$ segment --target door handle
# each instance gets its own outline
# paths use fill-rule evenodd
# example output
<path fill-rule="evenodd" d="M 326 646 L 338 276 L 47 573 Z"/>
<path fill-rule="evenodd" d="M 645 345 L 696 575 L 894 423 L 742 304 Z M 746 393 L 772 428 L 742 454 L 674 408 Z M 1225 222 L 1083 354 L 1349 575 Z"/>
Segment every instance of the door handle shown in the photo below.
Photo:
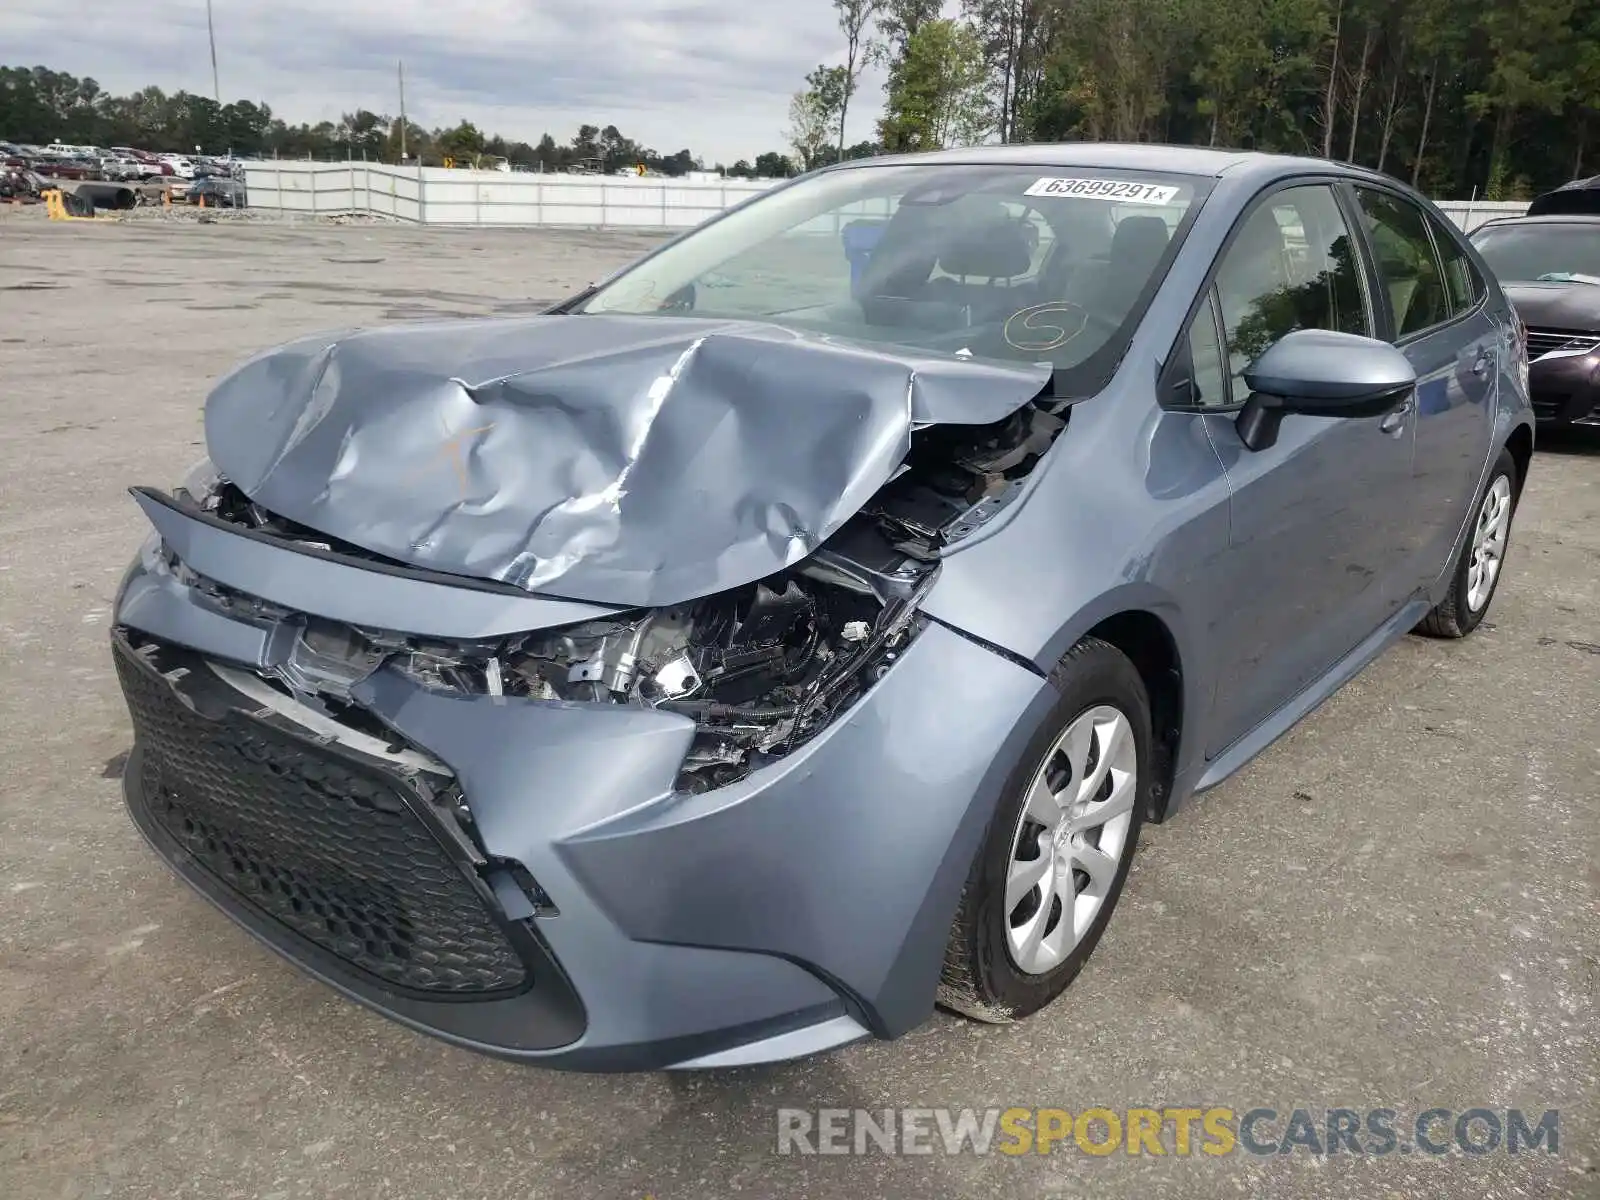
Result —
<path fill-rule="evenodd" d="M 1494 355 L 1492 351 L 1486 349 L 1481 352 L 1471 368 L 1473 374 L 1480 377 L 1487 375 L 1494 363 Z"/>
<path fill-rule="evenodd" d="M 1404 428 L 1408 418 L 1415 409 L 1415 392 L 1407 396 L 1404 402 L 1396 409 L 1384 417 L 1380 423 L 1380 431 L 1387 435 L 1398 435 Z"/>

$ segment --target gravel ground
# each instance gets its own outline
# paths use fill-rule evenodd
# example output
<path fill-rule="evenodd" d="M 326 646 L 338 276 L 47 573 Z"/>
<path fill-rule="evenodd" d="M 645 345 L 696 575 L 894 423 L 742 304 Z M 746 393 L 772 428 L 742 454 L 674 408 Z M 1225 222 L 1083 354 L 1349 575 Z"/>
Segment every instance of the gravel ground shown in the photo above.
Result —
<path fill-rule="evenodd" d="M 452 1050 L 373 1016 L 296 974 L 188 892 L 146 849 L 121 809 L 116 775 L 130 735 L 105 648 L 111 590 L 142 529 L 126 485 L 172 482 L 201 451 L 200 403 L 209 380 L 255 348 L 324 327 L 437 315 L 529 311 L 647 248 L 651 238 L 610 233 L 448 232 L 379 225 L 160 217 L 87 225 L 47 224 L 36 210 L 0 209 L 0 692 L 0 1196 L 349 1196 L 769 1197 L 1417 1197 L 1600 1197 L 1596 1135 L 1600 712 L 1600 438 L 1569 438 L 1540 448 L 1492 621 L 1463 644 L 1407 639 L 1239 777 L 1147 836 L 1119 913 L 1092 964 L 1062 1003 L 1023 1026 L 990 1029 L 940 1015 L 910 1036 L 780 1068 L 704 1076 L 582 1077 L 515 1067 Z M 776 1107 L 1038 1106 L 1123 1108 L 1144 1105 L 1278 1109 L 1345 1107 L 1429 1108 L 1560 1109 L 1560 1153 L 1228 1156 L 778 1157 Z"/>

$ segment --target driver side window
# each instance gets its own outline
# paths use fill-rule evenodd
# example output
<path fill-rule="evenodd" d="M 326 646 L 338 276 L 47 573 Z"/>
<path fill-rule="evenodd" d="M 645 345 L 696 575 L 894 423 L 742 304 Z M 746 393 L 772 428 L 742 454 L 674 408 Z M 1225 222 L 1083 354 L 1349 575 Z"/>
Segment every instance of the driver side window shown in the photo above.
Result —
<path fill-rule="evenodd" d="M 1242 400 L 1250 393 L 1242 378 L 1246 369 L 1266 349 L 1288 333 L 1303 329 L 1323 329 L 1371 336 L 1373 326 L 1361 266 L 1352 235 L 1330 186 L 1314 185 L 1289 188 L 1272 194 L 1252 211 L 1238 231 L 1219 264 L 1215 285 L 1225 342 L 1225 354 L 1235 399 Z"/>

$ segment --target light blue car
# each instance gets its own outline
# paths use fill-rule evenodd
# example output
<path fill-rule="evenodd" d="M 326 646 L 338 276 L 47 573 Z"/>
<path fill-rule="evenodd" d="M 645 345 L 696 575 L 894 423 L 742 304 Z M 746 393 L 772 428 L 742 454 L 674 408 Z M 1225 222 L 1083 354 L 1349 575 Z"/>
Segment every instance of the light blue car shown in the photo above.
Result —
<path fill-rule="evenodd" d="M 912 1030 L 940 1003 L 987 1022 L 1024 1018 L 1056 998 L 1086 964 L 1116 905 L 1142 828 L 1232 775 L 1406 632 L 1464 637 L 1492 603 L 1533 446 L 1524 332 L 1474 250 L 1432 204 L 1389 178 L 1332 162 L 1182 148 L 1082 144 L 993 148 L 853 163 L 806 176 L 743 204 L 542 316 L 393 325 L 305 339 L 252 358 L 220 382 L 206 405 L 208 460 L 174 491 L 134 490 L 154 529 L 119 592 L 112 648 L 136 732 L 125 791 L 136 825 L 179 875 L 282 955 L 356 1000 L 453 1043 L 532 1063 L 587 1070 L 713 1067 L 779 1060 Z"/>

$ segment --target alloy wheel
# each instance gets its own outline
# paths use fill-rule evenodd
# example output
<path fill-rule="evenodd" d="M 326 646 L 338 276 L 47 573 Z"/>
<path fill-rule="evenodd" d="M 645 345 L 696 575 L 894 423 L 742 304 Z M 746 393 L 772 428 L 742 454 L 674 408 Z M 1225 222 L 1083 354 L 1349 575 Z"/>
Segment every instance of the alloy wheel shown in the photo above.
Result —
<path fill-rule="evenodd" d="M 1045 974 L 1065 960 L 1092 925 L 1116 879 L 1127 845 L 1137 790 L 1137 746 L 1129 717 L 1116 707 L 1101 704 L 1077 716 L 1055 741 L 1033 780 L 1013 838 L 1005 888 L 1005 919 L 1009 954 L 1018 971 L 1032 975 Z"/>
<path fill-rule="evenodd" d="M 1510 480 L 1503 474 L 1494 480 L 1486 494 L 1477 519 L 1467 577 L 1467 604 L 1475 614 L 1488 603 L 1501 569 L 1507 544 L 1512 505 Z"/>

